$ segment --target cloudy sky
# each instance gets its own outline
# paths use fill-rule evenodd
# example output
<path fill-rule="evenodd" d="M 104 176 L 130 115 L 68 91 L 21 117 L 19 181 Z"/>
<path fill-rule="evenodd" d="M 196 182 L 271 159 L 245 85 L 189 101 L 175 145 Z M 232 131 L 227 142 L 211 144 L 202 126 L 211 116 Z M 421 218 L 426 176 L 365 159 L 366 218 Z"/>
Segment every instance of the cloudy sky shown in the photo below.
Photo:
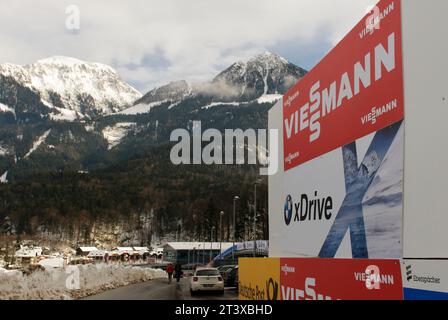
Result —
<path fill-rule="evenodd" d="M 244 60 L 260 52 L 269 51 L 279 54 L 299 66 L 310 69 L 322 58 L 329 49 L 365 15 L 367 8 L 377 1 L 374 0 L 180 0 L 40 0 L 0 0 L 2 8 L 0 15 L 0 63 L 27 64 L 52 55 L 61 55 L 75 57 L 83 60 L 99 62 L 113 66 L 124 79 L 143 92 L 158 85 L 174 80 L 184 79 L 193 81 L 209 79 L 237 60 Z M 80 11 L 80 27 L 78 31 L 68 29 L 66 25 L 73 26 L 73 11 L 70 5 L 75 5 Z"/>

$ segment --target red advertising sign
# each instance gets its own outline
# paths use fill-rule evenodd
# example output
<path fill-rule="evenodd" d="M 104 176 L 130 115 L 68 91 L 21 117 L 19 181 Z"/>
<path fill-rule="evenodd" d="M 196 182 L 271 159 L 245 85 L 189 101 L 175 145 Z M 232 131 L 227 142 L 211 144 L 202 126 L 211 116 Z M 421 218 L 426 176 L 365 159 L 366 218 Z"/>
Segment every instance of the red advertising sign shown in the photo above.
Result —
<path fill-rule="evenodd" d="M 403 300 L 403 295 L 402 280 L 399 260 L 341 259 L 297 258 L 285 258 L 280 260 L 281 272 L 280 276 L 281 290 L 281 296 L 282 300 Z"/>
<path fill-rule="evenodd" d="M 286 171 L 326 153 L 399 121 L 404 118 L 403 95 L 402 47 L 401 18 L 401 0 L 382 0 L 371 14 L 367 15 L 318 65 L 285 94 L 283 104 L 284 166 Z"/>

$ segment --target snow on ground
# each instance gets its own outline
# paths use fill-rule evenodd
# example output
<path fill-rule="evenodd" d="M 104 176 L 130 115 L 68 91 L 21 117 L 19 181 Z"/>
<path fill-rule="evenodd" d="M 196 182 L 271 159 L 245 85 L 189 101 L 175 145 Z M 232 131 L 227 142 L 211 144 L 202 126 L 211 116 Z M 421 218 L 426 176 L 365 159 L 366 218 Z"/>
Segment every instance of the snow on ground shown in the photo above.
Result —
<path fill-rule="evenodd" d="M 168 107 L 167 109 L 170 110 L 180 104 L 182 101 L 181 100 L 173 103 L 169 106 Z"/>
<path fill-rule="evenodd" d="M 14 114 L 14 116 L 16 115 L 15 112 L 16 111 L 12 108 L 8 106 L 1 103 L 0 104 L 0 112 L 10 112 Z"/>
<path fill-rule="evenodd" d="M 129 122 L 121 122 L 123 123 L 118 123 L 113 126 L 108 126 L 104 128 L 102 132 L 103 136 L 107 141 L 109 145 L 107 149 L 111 149 L 119 144 L 123 138 L 127 135 L 128 132 L 134 128 L 135 128 L 136 124 L 137 123 Z"/>
<path fill-rule="evenodd" d="M 96 265 L 88 265 L 70 266 L 65 269 L 51 269 L 44 271 L 37 271 L 29 275 L 24 275 L 19 271 L 11 271 L 0 268 L 0 300 L 9 300 L 13 299 L 18 300 L 47 300 L 76 299 L 99 293 L 104 291 L 131 284 L 166 277 L 165 271 L 131 266 L 98 264 Z M 79 289 L 76 289 L 76 283 L 79 283 Z"/>
<path fill-rule="evenodd" d="M 277 94 L 265 94 L 260 97 L 254 101 L 258 102 L 259 104 L 268 103 L 273 103 L 281 99 L 283 95 Z M 201 108 L 204 109 L 209 109 L 218 106 L 239 106 L 249 103 L 247 102 L 213 102 L 208 105 L 207 105 Z"/>
<path fill-rule="evenodd" d="M 203 107 L 201 108 L 204 109 L 209 109 L 218 106 L 238 106 L 244 103 L 236 102 L 214 102 L 210 104 Z"/>
<path fill-rule="evenodd" d="M 85 125 L 85 130 L 88 132 L 94 132 L 95 128 L 94 124 L 87 124 L 89 125 Z"/>
<path fill-rule="evenodd" d="M 42 266 L 46 269 L 55 268 L 63 268 L 64 264 L 64 259 L 60 257 L 51 257 L 53 258 L 48 258 L 40 261 L 38 264 Z"/>
<path fill-rule="evenodd" d="M 0 183 L 6 183 L 8 182 L 7 178 L 8 172 L 7 170 L 1 177 L 0 175 Z"/>
<path fill-rule="evenodd" d="M 264 94 L 259 98 L 257 99 L 258 103 L 262 104 L 263 103 L 272 103 L 276 102 L 282 98 L 282 95 L 278 94 Z"/>
<path fill-rule="evenodd" d="M 4 146 L 0 146 L 0 156 L 3 156 L 8 155 L 9 151 L 8 149 L 3 147 Z"/>
<path fill-rule="evenodd" d="M 52 120 L 61 121 L 74 121 L 78 119 L 78 113 L 74 110 L 64 109 L 56 107 L 53 107 L 60 113 L 52 113 L 51 112 L 50 117 Z"/>
<path fill-rule="evenodd" d="M 150 112 L 150 110 L 154 107 L 162 105 L 164 103 L 168 102 L 168 100 L 161 100 L 163 101 L 159 101 L 147 104 L 138 104 L 134 106 L 124 110 L 121 111 L 117 114 L 132 115 L 141 114 Z"/>
<path fill-rule="evenodd" d="M 50 133 L 51 131 L 51 129 L 49 129 L 34 142 L 32 147 L 24 157 L 24 159 L 28 158 L 31 154 L 39 148 L 39 146 L 43 143 Z"/>

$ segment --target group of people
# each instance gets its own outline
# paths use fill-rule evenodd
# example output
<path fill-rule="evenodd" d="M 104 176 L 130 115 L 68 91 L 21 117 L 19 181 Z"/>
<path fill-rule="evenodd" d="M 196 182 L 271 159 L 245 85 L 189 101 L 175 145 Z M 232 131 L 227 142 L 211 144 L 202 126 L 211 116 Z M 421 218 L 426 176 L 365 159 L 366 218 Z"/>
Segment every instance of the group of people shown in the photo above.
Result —
<path fill-rule="evenodd" d="M 182 268 L 179 262 L 178 261 L 174 267 L 173 264 L 169 263 L 166 268 L 166 271 L 168 275 L 168 282 L 171 283 L 173 277 L 173 273 L 176 280 L 178 282 L 179 282 L 183 272 L 182 273 Z"/>

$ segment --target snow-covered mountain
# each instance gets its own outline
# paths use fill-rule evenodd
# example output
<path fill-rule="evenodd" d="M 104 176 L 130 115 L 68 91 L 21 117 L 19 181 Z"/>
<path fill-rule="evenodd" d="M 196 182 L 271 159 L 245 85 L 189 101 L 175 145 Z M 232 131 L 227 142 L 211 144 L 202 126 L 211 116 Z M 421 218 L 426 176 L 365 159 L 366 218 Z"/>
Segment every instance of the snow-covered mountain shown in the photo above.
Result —
<path fill-rule="evenodd" d="M 185 168 L 171 165 L 169 160 L 171 131 L 180 128 L 192 129 L 194 120 L 201 120 L 203 130 L 214 128 L 220 130 L 231 129 L 266 128 L 268 111 L 274 101 L 305 74 L 304 70 L 271 53 L 265 53 L 243 62 L 237 62 L 209 81 L 200 83 L 174 82 L 150 91 L 144 96 L 122 81 L 114 70 L 107 66 L 63 57 L 48 58 L 26 66 L 6 64 L 0 65 L 0 186 L 7 197 L 2 203 L 6 205 L 0 218 L 0 232 L 13 235 L 29 232 L 60 240 L 90 243 L 94 241 L 121 243 L 132 241 L 145 242 L 153 235 L 171 240 L 177 237 L 193 237 L 210 226 L 191 227 L 204 220 L 214 211 L 207 207 L 211 195 L 220 203 L 226 203 L 221 190 L 232 190 L 240 184 L 244 192 L 246 181 L 253 181 L 256 170 L 231 168 L 223 181 L 221 169 L 210 166 L 193 166 L 191 175 L 184 176 Z M 187 204 L 192 212 L 201 212 L 199 216 L 192 219 L 187 215 L 177 215 L 184 203 L 172 200 L 173 188 L 186 195 L 193 192 L 198 200 Z M 151 214 L 151 230 L 145 230 L 141 214 Z M 260 153 L 252 144 L 245 146 L 238 144 L 237 148 Z M 67 227 L 69 220 L 78 226 L 82 233 Z M 30 197 L 30 201 L 23 201 L 17 187 Z M 9 221 L 10 203 L 21 205 L 14 208 Z"/>
<path fill-rule="evenodd" d="M 199 97 L 205 98 L 200 101 L 208 101 L 201 107 L 207 109 L 214 106 L 223 105 L 242 105 L 248 102 L 258 101 L 258 103 L 272 103 L 276 101 L 293 85 L 306 74 L 305 70 L 290 63 L 285 59 L 273 53 L 265 52 L 245 61 L 238 61 L 219 74 L 211 81 L 195 83 L 188 83 L 184 81 L 172 82 L 166 85 L 151 90 L 140 99 L 136 101 L 133 107 L 119 112 L 123 114 L 136 114 L 149 112 L 152 108 L 165 104 L 171 109 L 178 105 L 184 100 Z"/>
<path fill-rule="evenodd" d="M 140 93 L 122 80 L 113 68 L 102 64 L 86 62 L 73 58 L 57 56 L 41 60 L 29 65 L 22 66 L 10 64 L 0 64 L 0 103 L 17 113 L 38 113 L 42 116 L 48 116 L 55 120 L 73 120 L 96 115 L 105 115 L 120 111 L 132 105 L 135 100 L 141 97 Z"/>
<path fill-rule="evenodd" d="M 302 77 L 306 74 L 305 70 L 290 63 L 285 59 L 275 54 L 267 52 L 257 55 L 247 61 L 241 61 L 234 64 L 225 70 L 213 79 L 212 83 L 219 88 L 222 87 L 229 88 L 230 92 L 225 92 L 221 95 L 223 99 L 228 95 L 236 97 L 241 101 L 250 101 L 268 95 L 282 95 Z"/>
<path fill-rule="evenodd" d="M 143 96 L 123 81 L 111 67 L 96 63 L 90 63 L 67 57 L 54 57 L 38 61 L 34 64 L 22 66 L 0 63 L 0 174 L 8 172 L 4 180 L 14 180 L 18 172 L 22 175 L 37 171 L 66 170 L 88 171 L 93 167 L 102 165 L 105 157 L 125 159 L 148 148 L 169 141 L 171 131 L 177 128 L 191 128 L 191 120 L 202 120 L 205 126 L 224 126 L 228 128 L 266 128 L 266 110 L 299 79 L 306 74 L 305 70 L 292 64 L 275 54 L 266 52 L 245 61 L 236 62 L 209 81 L 194 83 L 178 81 L 153 89 Z"/>

